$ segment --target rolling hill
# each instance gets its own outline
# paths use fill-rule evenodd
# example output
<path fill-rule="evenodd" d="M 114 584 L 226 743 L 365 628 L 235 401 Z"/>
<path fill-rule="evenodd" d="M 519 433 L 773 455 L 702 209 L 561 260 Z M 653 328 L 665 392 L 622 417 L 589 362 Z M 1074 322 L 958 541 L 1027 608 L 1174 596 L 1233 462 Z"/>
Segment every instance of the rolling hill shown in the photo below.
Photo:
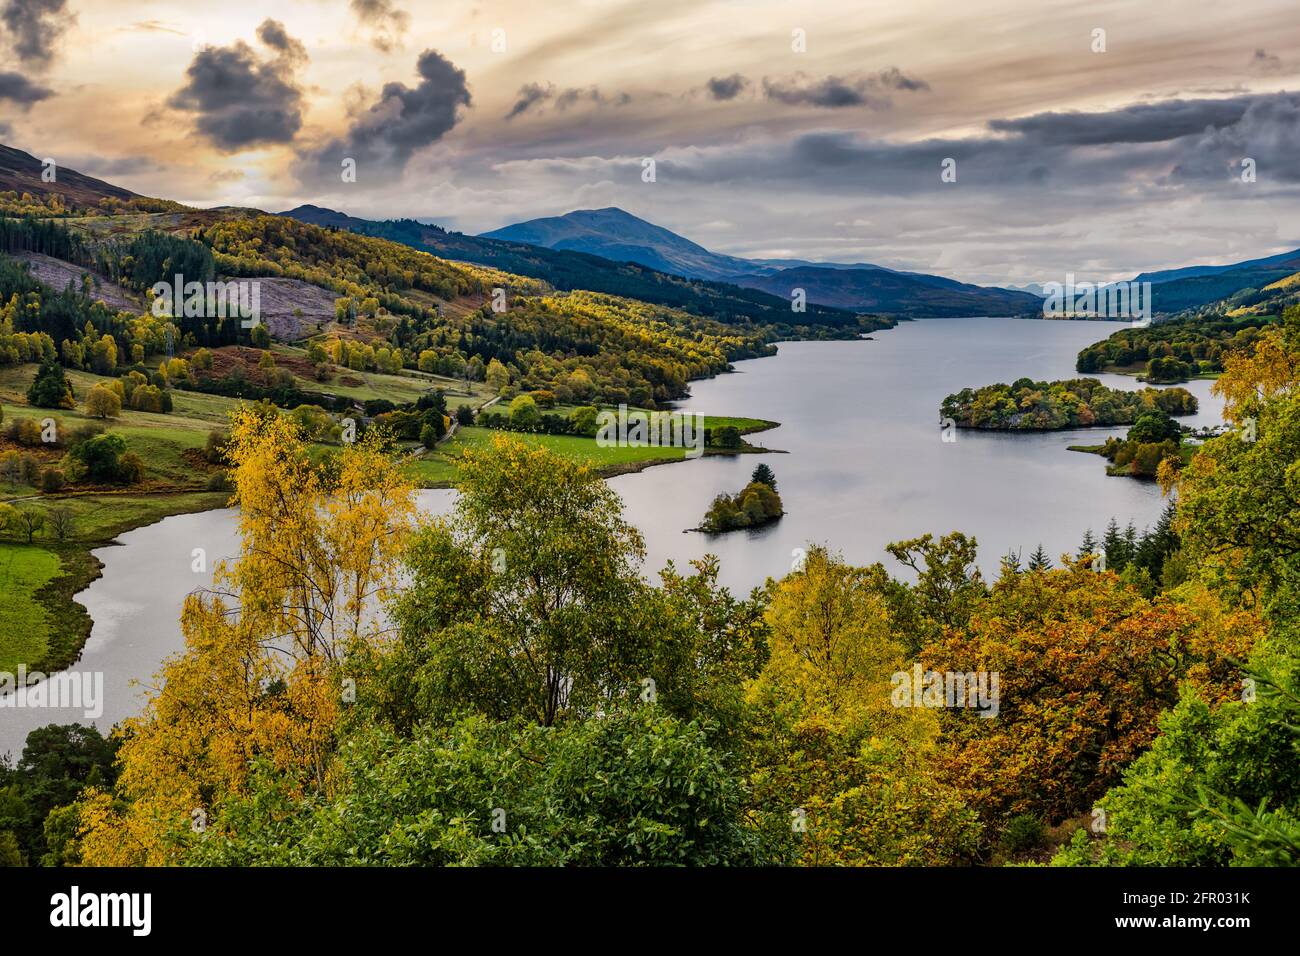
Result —
<path fill-rule="evenodd" d="M 1186 270 L 1172 270 L 1167 273 L 1151 273 L 1146 275 L 1171 277 L 1143 280 L 1140 275 L 1136 281 L 1151 281 L 1154 307 L 1159 312 L 1174 313 L 1189 309 L 1194 309 L 1249 289 L 1261 290 L 1273 283 L 1286 278 L 1300 271 L 1300 249 L 1283 254 L 1219 267 L 1192 267 Z"/>
<path fill-rule="evenodd" d="M 0 192 L 12 191 L 21 194 L 25 192 L 37 197 L 57 193 L 78 204 L 90 205 L 96 204 L 106 197 L 125 201 L 140 198 L 133 192 L 64 167 L 54 167 L 55 182 L 46 182 L 41 178 L 45 167 L 40 160 L 26 152 L 0 144 Z"/>
<path fill-rule="evenodd" d="M 810 304 L 805 314 L 792 313 L 790 299 L 732 284 L 683 277 L 634 262 L 617 262 L 594 254 L 458 233 L 409 219 L 378 221 L 362 219 L 317 206 L 305 205 L 279 214 L 304 222 L 392 240 L 448 259 L 472 263 L 542 280 L 561 291 L 582 290 L 618 295 L 679 309 L 730 324 L 765 324 L 777 327 L 786 335 L 808 336 L 850 335 L 891 326 L 893 321 L 876 316 L 864 316 L 850 310 Z"/>
<path fill-rule="evenodd" d="M 971 285 L 935 276 L 920 276 L 875 268 L 860 269 L 801 266 L 767 275 L 738 276 L 733 279 L 737 284 L 787 296 L 795 289 L 804 288 L 809 300 L 832 306 L 880 311 L 912 318 L 982 316 L 1009 316 L 1041 314 L 1041 299 L 1029 293 Z"/>

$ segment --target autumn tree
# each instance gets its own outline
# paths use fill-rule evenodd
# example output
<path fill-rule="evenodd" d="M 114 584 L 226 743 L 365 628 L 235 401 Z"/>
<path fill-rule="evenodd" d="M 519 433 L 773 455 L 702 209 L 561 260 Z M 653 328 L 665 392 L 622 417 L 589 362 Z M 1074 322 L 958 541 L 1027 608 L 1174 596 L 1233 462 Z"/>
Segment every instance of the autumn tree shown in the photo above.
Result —
<path fill-rule="evenodd" d="M 929 710 L 896 707 L 891 699 L 893 675 L 905 668 L 904 648 L 889 631 L 888 615 L 869 569 L 851 567 L 822 547 L 809 548 L 803 568 L 769 585 L 770 659 L 747 693 L 754 717 L 752 751 L 754 798 L 799 835 L 798 859 L 807 864 L 869 864 L 886 865 L 954 863 L 974 854 L 980 828 L 972 813 L 961 806 L 958 794 L 928 767 L 938 722 Z"/>
<path fill-rule="evenodd" d="M 101 385 L 96 385 L 89 390 L 86 396 L 84 404 L 86 414 L 92 417 L 103 419 L 120 416 L 121 410 L 121 399 L 114 391 Z"/>
<path fill-rule="evenodd" d="M 1179 511 L 1175 526 L 1181 533 L 1188 556 L 1204 578 L 1232 598 L 1260 607 L 1280 619 L 1293 619 L 1300 610 L 1300 425 L 1300 306 L 1288 309 L 1283 329 L 1265 332 L 1252 354 L 1229 357 L 1224 374 L 1213 387 L 1225 400 L 1225 415 L 1235 428 L 1227 434 L 1208 440 L 1177 479 Z"/>
<path fill-rule="evenodd" d="M 214 590 L 187 597 L 180 625 L 187 650 L 163 665 L 142 715 L 127 722 L 120 755 L 121 773 L 115 792 L 87 791 L 79 805 L 79 853 L 90 864 L 159 864 L 174 862 L 225 801 L 247 790 L 250 771 L 260 762 L 272 767 L 290 791 L 303 796 L 326 790 L 338 718 L 347 693 L 340 665 L 346 655 L 385 639 L 377 604 L 397 581 L 398 559 L 406 544 L 414 511 L 411 488 L 374 432 L 325 463 L 314 462 L 297 422 L 268 407 L 245 407 L 234 413 L 225 452 L 232 467 L 242 544 L 239 558 L 217 565 Z"/>
<path fill-rule="evenodd" d="M 1164 597 L 1150 602 L 1112 573 L 1091 571 L 1081 559 L 1058 570 L 1002 578 L 966 623 L 923 650 L 920 661 L 926 672 L 998 675 L 998 704 L 992 717 L 962 706 L 941 709 L 943 774 L 963 790 L 967 802 L 988 822 L 999 826 L 1016 814 L 1032 814 L 1051 825 L 1085 810 L 1155 738 L 1159 713 L 1177 702 L 1181 683 L 1189 680 L 1217 700 L 1237 690 L 1238 674 L 1234 660 L 1247 652 L 1259 636 L 1259 620 L 1248 613 L 1225 611 L 1206 593 L 1178 603 Z"/>

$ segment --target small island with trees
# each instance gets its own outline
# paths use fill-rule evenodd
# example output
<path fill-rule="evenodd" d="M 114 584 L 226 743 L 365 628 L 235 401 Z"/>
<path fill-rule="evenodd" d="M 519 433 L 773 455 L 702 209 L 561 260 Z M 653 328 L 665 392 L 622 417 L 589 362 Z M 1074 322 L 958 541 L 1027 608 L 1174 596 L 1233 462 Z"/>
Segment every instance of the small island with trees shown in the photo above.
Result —
<path fill-rule="evenodd" d="M 951 419 L 961 429 L 1046 431 L 1098 426 L 1133 425 L 1143 413 L 1158 411 L 1167 415 L 1194 415 L 1198 408 L 1197 398 L 1183 388 L 1146 388 L 1135 391 L 1112 389 L 1092 377 L 1044 383 L 1022 378 L 1009 385 L 1000 383 L 976 389 L 967 388 L 946 397 L 941 404 L 941 420 Z"/>
<path fill-rule="evenodd" d="M 736 495 L 720 494 L 714 499 L 701 524 L 696 530 L 708 533 L 720 533 L 745 528 L 756 528 L 778 520 L 784 513 L 781 499 L 777 493 L 775 476 L 771 468 L 763 462 L 756 466 L 746 487 Z"/>
<path fill-rule="evenodd" d="M 1162 463 L 1168 461 L 1168 468 L 1177 471 L 1183 466 L 1195 447 L 1194 443 L 1184 444 L 1181 426 L 1168 414 L 1158 409 L 1142 413 L 1129 430 L 1125 438 L 1110 437 L 1101 446 L 1069 446 L 1071 450 L 1100 454 L 1112 463 L 1107 468 L 1107 475 L 1156 479 Z"/>

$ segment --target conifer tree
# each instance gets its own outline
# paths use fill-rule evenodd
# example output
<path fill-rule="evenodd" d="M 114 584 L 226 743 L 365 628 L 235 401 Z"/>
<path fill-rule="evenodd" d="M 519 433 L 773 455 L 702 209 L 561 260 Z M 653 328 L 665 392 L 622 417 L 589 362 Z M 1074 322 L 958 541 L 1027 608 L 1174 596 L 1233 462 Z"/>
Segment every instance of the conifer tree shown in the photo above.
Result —
<path fill-rule="evenodd" d="M 1029 571 L 1043 571 L 1050 570 L 1053 566 L 1052 562 L 1045 551 L 1042 544 L 1040 543 L 1030 557 L 1028 567 Z"/>
<path fill-rule="evenodd" d="M 1099 553 L 1098 546 L 1098 542 L 1089 527 L 1086 531 L 1076 556 L 1082 558 Z"/>

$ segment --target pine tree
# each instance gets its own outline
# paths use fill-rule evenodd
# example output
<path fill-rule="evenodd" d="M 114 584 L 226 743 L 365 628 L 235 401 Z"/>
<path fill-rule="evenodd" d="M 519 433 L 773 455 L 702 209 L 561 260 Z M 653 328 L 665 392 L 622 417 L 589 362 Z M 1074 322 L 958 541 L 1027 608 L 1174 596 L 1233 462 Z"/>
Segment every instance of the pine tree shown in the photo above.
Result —
<path fill-rule="evenodd" d="M 1050 570 L 1053 566 L 1052 562 L 1045 551 L 1043 546 L 1040 542 L 1037 547 L 1029 559 L 1028 568 L 1031 572 L 1036 571 L 1043 571 Z"/>
<path fill-rule="evenodd" d="M 1126 550 L 1124 537 L 1115 518 L 1111 518 L 1102 541 L 1102 546 L 1106 559 L 1106 568 L 1118 572 L 1127 562 Z"/>
<path fill-rule="evenodd" d="M 1099 553 L 1098 547 L 1098 543 L 1089 527 L 1086 531 L 1080 547 L 1075 557 L 1082 558 Z"/>
<path fill-rule="evenodd" d="M 75 404 L 71 388 L 65 377 L 64 369 L 53 360 L 49 360 L 41 365 L 27 393 L 27 399 L 32 406 L 46 408 L 72 408 Z"/>
<path fill-rule="evenodd" d="M 760 462 L 755 468 L 751 475 L 750 482 L 764 484 L 776 491 L 776 479 L 774 473 L 770 467 L 765 463 Z"/>
<path fill-rule="evenodd" d="M 1008 577 L 1020 573 L 1020 552 L 1010 549 L 1001 559 L 1001 576 Z"/>
<path fill-rule="evenodd" d="M 1134 554 L 1134 562 L 1147 570 L 1154 581 L 1161 580 L 1164 563 L 1180 546 L 1180 539 L 1173 526 L 1176 515 L 1176 503 L 1170 500 L 1154 527 L 1143 534 Z"/>

